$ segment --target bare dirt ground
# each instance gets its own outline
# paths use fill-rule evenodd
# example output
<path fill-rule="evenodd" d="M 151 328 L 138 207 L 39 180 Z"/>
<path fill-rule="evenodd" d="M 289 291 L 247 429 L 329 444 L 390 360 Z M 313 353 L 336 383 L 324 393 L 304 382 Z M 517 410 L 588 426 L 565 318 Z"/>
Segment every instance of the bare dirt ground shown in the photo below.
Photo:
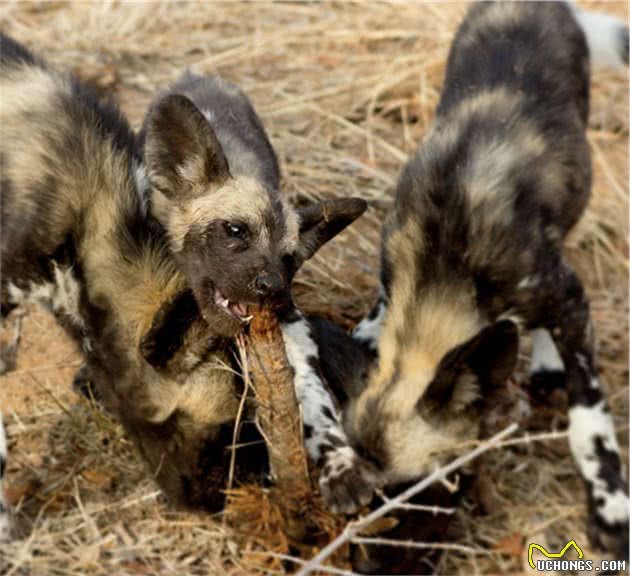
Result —
<path fill-rule="evenodd" d="M 116 98 L 137 128 L 153 95 L 187 68 L 204 73 L 219 73 L 241 85 L 251 96 L 266 125 L 282 163 L 285 193 L 293 200 L 325 196 L 358 195 L 371 201 L 371 211 L 317 256 L 298 277 L 296 287 L 301 305 L 350 326 L 368 309 L 375 294 L 378 266 L 379 228 L 399 170 L 432 121 L 450 41 L 466 4 L 414 3 L 176 3 L 47 3 L 0 4 L 1 28 L 60 68 L 69 69 Z M 26 318 L 17 369 L 0 380 L 0 404 L 8 429 L 10 453 L 7 484 L 19 539 L 0 550 L 0 573 L 44 575 L 97 574 L 236 574 L 281 573 L 289 568 L 257 551 L 286 552 L 286 542 L 274 532 L 275 517 L 262 492 L 257 492 L 258 517 L 248 527 L 231 527 L 220 518 L 172 512 L 148 476 L 116 423 L 71 390 L 72 375 L 82 360 L 72 344 L 44 311 L 33 309 Z M 584 530 L 585 500 L 567 445 L 563 410 L 547 407 L 521 423 L 528 434 L 555 431 L 548 440 L 521 440 L 494 452 L 484 460 L 492 507 L 484 517 L 474 514 L 466 503 L 458 514 L 458 543 L 468 546 L 467 552 L 448 550 L 439 572 L 445 574 L 528 574 L 527 543 L 535 541 L 555 550 L 572 537 L 590 554 Z M 598 339 L 599 365 L 609 391 L 620 440 L 626 454 L 628 443 L 628 79 L 622 74 L 598 71 L 594 76 L 590 130 L 595 174 L 593 196 L 587 213 L 571 237 L 566 251 L 587 285 Z M 628 18 L 627 3 L 599 3 L 596 8 Z M 515 389 L 527 380 L 522 368 L 513 380 Z M 521 356 L 524 369 L 528 351 L 526 345 Z"/>

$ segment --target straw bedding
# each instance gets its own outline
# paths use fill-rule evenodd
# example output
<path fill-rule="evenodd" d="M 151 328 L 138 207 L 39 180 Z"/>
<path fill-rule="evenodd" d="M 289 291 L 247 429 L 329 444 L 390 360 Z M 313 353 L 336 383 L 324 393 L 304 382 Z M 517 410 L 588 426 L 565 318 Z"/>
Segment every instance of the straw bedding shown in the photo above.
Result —
<path fill-rule="evenodd" d="M 137 4 L 52 2 L 44 4 L 0 4 L 1 27 L 59 67 L 68 68 L 117 98 L 135 126 L 139 126 L 151 96 L 187 68 L 203 73 L 219 73 L 241 85 L 255 102 L 282 163 L 284 192 L 295 203 L 318 197 L 359 195 L 372 202 L 370 212 L 322 251 L 298 276 L 295 289 L 302 307 L 350 326 L 368 310 L 376 291 L 380 223 L 390 202 L 398 171 L 432 121 L 450 41 L 467 5 L 444 3 L 142 3 Z M 267 552 L 288 552 L 287 542 L 280 529 L 278 513 L 261 487 L 236 488 L 227 517 L 173 513 L 147 476 L 117 424 L 69 388 L 81 358 L 49 316 L 34 308 L 27 317 L 17 370 L 1 379 L 0 402 L 8 427 L 10 450 L 8 489 L 20 538 L 0 550 L 0 571 L 15 574 L 243 574 L 291 571 Z M 457 516 L 454 542 L 468 546 L 468 552 L 446 551 L 440 574 L 527 574 L 527 542 L 536 541 L 552 549 L 572 538 L 586 547 L 584 495 L 569 454 L 564 428 L 567 420 L 559 407 L 547 407 L 521 422 L 530 434 L 558 431 L 546 440 L 519 440 L 484 457 L 486 516 L 473 512 L 473 501 L 466 501 Z M 623 75 L 599 72 L 593 77 L 593 101 L 589 135 L 593 149 L 595 178 L 591 206 L 568 242 L 567 254 L 587 284 L 598 339 L 599 365 L 609 390 L 621 442 L 627 454 L 628 416 L 628 203 L 628 83 Z M 527 345 L 512 386 L 516 398 L 526 378 Z M 627 19 L 626 3 L 600 3 L 599 8 Z M 331 536 L 341 528 L 338 519 L 322 518 Z"/>

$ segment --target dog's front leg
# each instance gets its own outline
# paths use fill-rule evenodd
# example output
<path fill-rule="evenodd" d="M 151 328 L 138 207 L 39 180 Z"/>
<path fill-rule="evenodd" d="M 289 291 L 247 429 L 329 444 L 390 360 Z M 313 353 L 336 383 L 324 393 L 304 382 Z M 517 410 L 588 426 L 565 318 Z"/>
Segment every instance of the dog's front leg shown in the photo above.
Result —
<path fill-rule="evenodd" d="M 341 413 L 334 398 L 329 389 L 319 367 L 318 347 L 312 336 L 310 324 L 298 310 L 292 310 L 280 323 L 288 360 L 294 371 L 294 382 L 296 395 L 302 411 L 305 445 L 310 458 L 321 468 L 319 483 L 321 494 L 331 510 L 337 513 L 353 513 L 371 500 L 376 476 L 373 468 L 358 455 L 350 444 L 341 422 Z"/>

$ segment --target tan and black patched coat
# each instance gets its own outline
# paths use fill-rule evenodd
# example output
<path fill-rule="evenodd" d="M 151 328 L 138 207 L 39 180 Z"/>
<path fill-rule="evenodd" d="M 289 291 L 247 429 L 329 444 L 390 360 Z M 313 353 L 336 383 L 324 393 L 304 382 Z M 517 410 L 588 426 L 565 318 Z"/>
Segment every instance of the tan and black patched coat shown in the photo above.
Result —
<path fill-rule="evenodd" d="M 3 317 L 13 308 L 31 300 L 47 305 L 82 348 L 90 379 L 106 406 L 117 415 L 163 489 L 175 503 L 216 508 L 224 501 L 220 491 L 229 457 L 224 447 L 232 438 L 232 427 L 240 400 L 226 340 L 217 338 L 200 315 L 195 300 L 174 263 L 165 237 L 146 212 L 144 201 L 136 186 L 137 165 L 134 137 L 124 117 L 114 105 L 101 103 L 89 90 L 70 77 L 54 71 L 13 40 L 2 35 L 0 76 L 2 137 L 0 147 L 2 175 L 1 284 Z M 252 451 L 252 458 L 238 459 L 255 467 L 263 463 Z"/>
<path fill-rule="evenodd" d="M 358 451 L 378 465 L 387 481 L 410 480 L 426 473 L 478 434 L 481 416 L 496 391 L 512 373 L 518 350 L 518 326 L 535 331 L 535 357 L 550 359 L 537 373 L 539 386 L 562 380 L 569 392 L 570 446 L 586 487 L 590 513 L 589 530 L 595 544 L 628 553 L 628 498 L 613 423 L 595 365 L 592 324 L 585 289 L 562 255 L 563 241 L 587 206 L 591 184 L 590 152 L 586 136 L 590 77 L 589 48 L 592 35 L 588 15 L 564 3 L 483 3 L 473 5 L 457 32 L 451 48 L 434 125 L 399 177 L 394 206 L 386 220 L 383 237 L 382 294 L 371 316 L 357 328 L 356 335 L 378 352 L 378 362 L 364 390 L 352 401 L 346 415 L 347 427 Z M 627 48 L 627 28 L 611 18 L 610 41 L 615 49 Z"/>
<path fill-rule="evenodd" d="M 239 87 L 218 76 L 202 76 L 186 73 L 163 93 L 159 94 L 149 108 L 140 139 L 144 162 L 137 171 L 146 173 L 146 197 L 150 212 L 163 227 L 174 259 L 184 274 L 202 313 L 217 334 L 230 336 L 247 329 L 251 305 L 273 306 L 277 312 L 288 358 L 294 372 L 294 387 L 302 413 L 305 446 L 311 459 L 320 469 L 319 484 L 322 497 L 332 511 L 352 513 L 371 500 L 373 487 L 371 466 L 360 458 L 349 444 L 341 423 L 341 411 L 320 369 L 317 343 L 307 319 L 293 306 L 290 291 L 293 276 L 303 262 L 365 211 L 367 204 L 359 198 L 342 198 L 320 201 L 295 209 L 280 191 L 280 166 L 266 132 L 248 97 Z"/>

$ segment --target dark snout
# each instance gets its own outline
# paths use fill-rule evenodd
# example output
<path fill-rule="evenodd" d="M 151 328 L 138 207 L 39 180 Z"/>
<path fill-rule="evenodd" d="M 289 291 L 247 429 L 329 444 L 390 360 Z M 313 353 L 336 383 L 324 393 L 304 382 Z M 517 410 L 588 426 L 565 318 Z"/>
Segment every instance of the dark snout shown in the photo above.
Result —
<path fill-rule="evenodd" d="M 277 272 L 263 272 L 256 277 L 254 284 L 257 297 L 261 300 L 268 301 L 277 301 L 282 302 L 288 298 L 289 287 L 286 280 L 283 275 Z"/>

